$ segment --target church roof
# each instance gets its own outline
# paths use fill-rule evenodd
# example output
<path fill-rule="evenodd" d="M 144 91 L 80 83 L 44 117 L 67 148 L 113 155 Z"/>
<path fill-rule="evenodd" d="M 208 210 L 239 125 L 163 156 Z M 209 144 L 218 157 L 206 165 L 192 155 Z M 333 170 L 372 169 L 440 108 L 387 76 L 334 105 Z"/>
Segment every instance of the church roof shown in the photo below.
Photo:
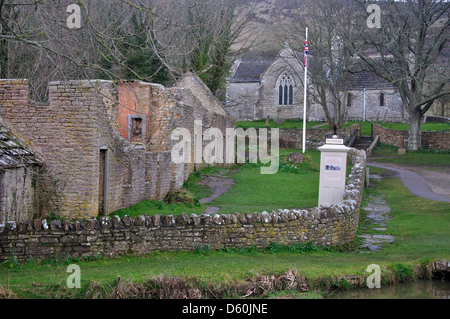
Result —
<path fill-rule="evenodd" d="M 263 58 L 261 59 L 244 59 L 240 61 L 232 77 L 231 81 L 235 83 L 244 83 L 257 82 L 261 81 L 261 77 L 270 66 L 274 62 L 275 58 Z M 349 73 L 347 85 L 347 90 L 374 89 L 386 89 L 395 87 L 390 82 L 380 77 L 373 72 L 366 69 L 358 72 Z M 299 54 L 296 51 L 295 54 Z"/>
<path fill-rule="evenodd" d="M 232 78 L 232 82 L 241 82 L 239 83 L 248 82 L 259 82 L 263 73 L 267 70 L 274 60 L 275 59 L 261 59 L 257 60 L 241 60 Z"/>
<path fill-rule="evenodd" d="M 42 163 L 35 154 L 26 148 L 19 140 L 6 126 L 0 118 L 0 168 L 9 168 L 27 165 L 39 165 Z"/>
<path fill-rule="evenodd" d="M 371 71 L 362 71 L 355 73 L 349 73 L 347 85 L 348 90 L 371 89 L 383 89 L 394 88 L 393 84 L 386 80 L 380 77 Z"/>

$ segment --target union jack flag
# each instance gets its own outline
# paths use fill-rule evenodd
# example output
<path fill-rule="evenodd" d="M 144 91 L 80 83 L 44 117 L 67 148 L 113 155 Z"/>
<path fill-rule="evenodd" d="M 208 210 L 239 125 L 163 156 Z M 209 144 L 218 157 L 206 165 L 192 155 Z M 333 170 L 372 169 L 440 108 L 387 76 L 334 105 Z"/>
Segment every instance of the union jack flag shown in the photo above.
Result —
<path fill-rule="evenodd" d="M 304 61 L 305 67 L 308 67 L 308 57 L 309 51 L 308 42 L 306 38 L 305 42 L 304 55 Z"/>

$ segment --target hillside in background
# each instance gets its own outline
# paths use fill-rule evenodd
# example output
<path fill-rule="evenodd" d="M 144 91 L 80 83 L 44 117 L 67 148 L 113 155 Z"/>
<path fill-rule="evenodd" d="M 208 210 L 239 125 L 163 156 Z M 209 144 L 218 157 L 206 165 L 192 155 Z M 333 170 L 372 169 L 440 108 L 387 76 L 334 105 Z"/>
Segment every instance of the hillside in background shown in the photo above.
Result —
<path fill-rule="evenodd" d="M 292 23 L 299 15 L 302 0 L 245 0 L 239 2 L 238 12 L 250 12 L 245 28 L 237 42 L 232 48 L 233 53 L 254 58 L 262 58 L 274 56 L 280 49 L 288 38 L 297 36 L 304 37 L 304 35 L 300 35 L 290 34 L 293 32 L 289 28 Z"/>

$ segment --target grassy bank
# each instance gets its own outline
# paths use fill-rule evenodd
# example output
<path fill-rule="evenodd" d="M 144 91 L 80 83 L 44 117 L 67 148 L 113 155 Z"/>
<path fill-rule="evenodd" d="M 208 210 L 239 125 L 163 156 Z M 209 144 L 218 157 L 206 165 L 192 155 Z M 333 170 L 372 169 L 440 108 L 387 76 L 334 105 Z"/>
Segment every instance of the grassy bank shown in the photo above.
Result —
<path fill-rule="evenodd" d="M 297 285 L 295 297 L 318 298 L 329 289 L 343 289 L 364 285 L 365 271 L 368 265 L 377 264 L 382 268 L 382 285 L 413 279 L 424 274 L 426 266 L 435 259 L 450 259 L 450 207 L 448 203 L 436 202 L 416 197 L 403 187 L 398 178 L 387 177 L 380 182 L 372 181 L 372 188 L 366 191 L 365 196 L 382 196 L 392 209 L 391 215 L 392 220 L 388 222 L 388 233 L 396 236 L 395 242 L 377 253 L 359 253 L 355 247 L 348 246 L 346 250 L 299 246 L 295 249 L 274 245 L 263 250 L 243 249 L 211 251 L 205 246 L 195 252 L 161 252 L 140 256 L 124 256 L 119 258 L 77 262 L 82 271 L 82 289 L 69 290 L 64 286 L 67 278 L 66 266 L 74 260 L 55 260 L 45 263 L 30 263 L 11 268 L 3 264 L 0 269 L 0 285 L 21 297 L 42 298 L 55 298 L 70 297 L 79 298 L 106 297 L 116 289 L 124 289 L 148 289 L 148 296 L 158 296 L 154 289 L 174 289 L 178 287 L 187 294 L 190 288 L 199 290 L 203 297 L 213 298 L 242 297 L 242 292 L 246 285 L 274 276 L 273 292 L 274 296 L 289 289 L 289 281 L 293 278 Z M 306 281 L 308 288 L 308 292 L 302 292 L 301 286 Z M 255 291 L 254 297 L 270 297 L 270 295 L 262 295 Z M 289 275 L 290 271 L 297 275 Z M 118 276 L 125 279 L 118 280 Z"/>

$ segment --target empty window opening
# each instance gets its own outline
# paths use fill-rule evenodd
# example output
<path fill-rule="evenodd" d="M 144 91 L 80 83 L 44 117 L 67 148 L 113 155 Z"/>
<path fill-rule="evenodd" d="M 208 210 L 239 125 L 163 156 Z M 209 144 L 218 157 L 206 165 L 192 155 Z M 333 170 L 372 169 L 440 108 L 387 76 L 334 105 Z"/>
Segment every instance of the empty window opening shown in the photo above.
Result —
<path fill-rule="evenodd" d="M 143 122 L 142 118 L 132 118 L 131 121 L 131 134 L 130 139 L 133 140 L 142 139 L 142 136 Z"/>

